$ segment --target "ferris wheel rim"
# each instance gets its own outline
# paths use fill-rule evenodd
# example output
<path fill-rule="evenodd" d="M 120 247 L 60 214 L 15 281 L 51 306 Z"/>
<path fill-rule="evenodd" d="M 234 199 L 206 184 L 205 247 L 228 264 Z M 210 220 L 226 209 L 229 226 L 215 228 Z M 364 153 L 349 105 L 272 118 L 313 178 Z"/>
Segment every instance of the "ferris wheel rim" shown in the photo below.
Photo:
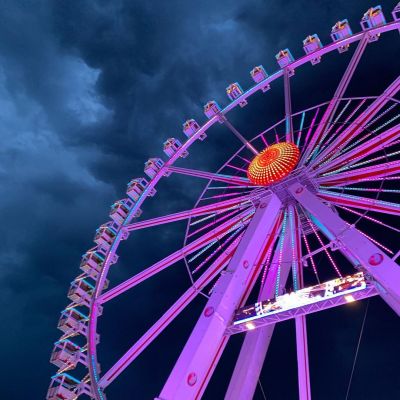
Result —
<path fill-rule="evenodd" d="M 99 374 L 97 370 L 97 347 L 96 343 L 97 325 L 97 320 L 100 314 L 97 299 L 101 294 L 106 279 L 108 275 L 111 259 L 114 255 L 125 233 L 126 226 L 129 225 L 134 213 L 144 202 L 147 198 L 148 192 L 156 187 L 159 181 L 163 176 L 168 167 L 173 166 L 176 160 L 204 133 L 219 120 L 219 116 L 214 116 L 205 123 L 200 128 L 193 136 L 183 143 L 182 147 L 165 163 L 165 169 L 162 169 L 152 178 L 144 192 L 127 217 L 111 246 L 108 253 L 101 272 L 100 277 L 97 282 L 90 307 L 88 335 L 88 354 L 89 358 L 88 367 L 93 395 L 99 400 L 103 400 L 102 387 L 99 386 Z M 338 49 L 339 47 L 359 41 L 371 34 L 376 34 L 398 29 L 400 26 L 400 21 L 394 21 L 381 26 L 372 28 L 359 33 L 354 34 L 349 37 L 327 45 L 316 51 L 311 55 L 304 56 L 294 61 L 288 67 L 294 70 L 309 62 L 312 57 L 318 57 Z M 268 84 L 284 76 L 283 68 L 268 77 L 263 81 L 253 86 L 241 96 L 232 102 L 221 111 L 221 115 L 227 114 L 241 103 Z M 206 186 L 202 194 L 206 191 L 212 180 L 210 180 Z M 393 101 L 400 103 L 397 99 L 393 98 Z M 339 100 L 351 99 L 344 97 Z M 311 107 L 313 110 L 319 105 Z M 293 114 L 293 116 L 302 112 L 302 111 Z M 256 137 L 249 140 L 251 143 Z M 374 98 L 378 97 L 371 96 L 367 98 Z M 185 235 L 185 243 L 186 241 L 187 232 Z M 327 104 L 327 102 L 319 104 Z M 222 167 L 217 171 L 221 171 Z"/>
<path fill-rule="evenodd" d="M 244 94 L 224 108 L 220 113 L 224 115 L 239 105 L 241 102 L 262 89 L 263 86 L 270 83 L 283 76 L 283 69 L 281 69 L 271 75 L 265 80 L 255 85 Z M 190 138 L 185 142 L 175 155 L 170 158 L 167 162 L 173 165 L 183 152 L 189 148 L 201 134 L 206 133 L 220 118 L 216 116 L 210 119 Z M 360 32 L 340 41 L 325 46 L 316 52 L 313 56 L 321 55 L 336 50 L 341 46 L 355 42 L 360 40 L 367 35 L 367 32 Z M 382 29 L 383 27 L 372 28 L 369 32 L 385 32 L 393 29 L 393 30 L 400 26 L 400 22 L 392 22 L 383 26 L 392 28 L 390 29 Z M 291 66 L 294 69 L 307 63 L 311 57 L 307 56 L 304 56 L 294 62 Z M 155 188 L 158 182 L 163 176 L 163 171 L 159 171 L 155 177 L 150 181 L 148 189 Z M 91 359 L 95 359 L 97 365 L 97 351 L 93 352 L 93 349 Z M 89 371 L 93 368 L 95 371 L 96 367 L 95 362 L 92 362 L 89 367 Z M 92 318 L 91 316 L 89 326 L 95 329 L 95 325 L 92 325 Z M 147 198 L 144 196 L 143 201 L 136 206 L 139 207 L 144 201 Z M 97 323 L 97 315 L 95 314 L 96 325 Z M 100 392 L 100 388 L 96 387 L 99 394 Z M 94 341 L 94 337 L 91 342 L 89 339 L 89 343 Z M 327 47 L 330 51 L 325 51 Z M 96 374 L 92 374 L 94 379 Z M 90 314 L 92 317 L 92 312 Z"/>

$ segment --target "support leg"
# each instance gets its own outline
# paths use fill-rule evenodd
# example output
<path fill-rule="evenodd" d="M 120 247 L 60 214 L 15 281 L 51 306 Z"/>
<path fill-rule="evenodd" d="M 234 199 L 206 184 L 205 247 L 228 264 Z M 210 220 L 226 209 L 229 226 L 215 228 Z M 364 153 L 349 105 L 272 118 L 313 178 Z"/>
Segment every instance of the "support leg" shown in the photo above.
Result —
<path fill-rule="evenodd" d="M 308 348 L 307 338 L 306 317 L 304 316 L 295 317 L 296 337 L 297 356 L 298 368 L 298 374 L 299 396 L 299 400 L 311 400 L 310 379 L 309 371 Z"/>
<path fill-rule="evenodd" d="M 173 400 L 182 399 L 189 400 L 201 398 L 212 373 L 216 365 L 227 340 L 224 334 L 226 329 L 232 318 L 233 314 L 246 295 L 247 289 L 256 277 L 254 265 L 259 256 L 260 251 L 268 246 L 269 241 L 273 241 L 282 202 L 273 194 L 268 200 L 262 200 L 240 243 L 225 272 L 216 286 L 204 310 L 168 379 L 159 397 L 160 400 Z"/>
<path fill-rule="evenodd" d="M 306 322 L 306 315 L 295 317 L 296 339 L 298 374 L 299 400 L 311 400 L 310 379 L 308 355 L 308 348 Z M 292 266 L 293 284 L 296 291 L 304 287 L 302 258 L 301 235 L 301 225 L 299 216 L 295 207 L 291 204 L 289 204 L 288 209 L 292 256 Z"/>
<path fill-rule="evenodd" d="M 247 332 L 225 397 L 225 400 L 249 400 L 253 398 L 255 392 L 262 367 L 267 353 L 274 329 L 275 324 L 272 324 L 252 332 Z M 280 285 L 279 292 L 281 293 L 283 288 L 286 284 L 287 279 L 291 266 L 292 260 L 290 248 L 290 236 L 282 234 L 280 239 L 269 269 L 266 281 L 259 296 L 259 300 L 266 300 L 274 297 L 276 288 L 276 279 L 278 271 L 280 265 Z M 282 249 L 282 254 L 279 250 Z"/>

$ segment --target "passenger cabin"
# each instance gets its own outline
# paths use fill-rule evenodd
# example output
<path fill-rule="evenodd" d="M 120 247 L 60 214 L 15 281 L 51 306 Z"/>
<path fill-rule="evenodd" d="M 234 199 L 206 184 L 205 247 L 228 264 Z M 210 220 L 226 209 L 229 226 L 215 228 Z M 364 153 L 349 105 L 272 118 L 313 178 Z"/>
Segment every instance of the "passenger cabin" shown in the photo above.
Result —
<path fill-rule="evenodd" d="M 163 146 L 163 150 L 164 152 L 168 157 L 172 157 L 182 146 L 181 142 L 178 139 L 174 138 L 169 138 L 164 142 Z M 182 158 L 186 158 L 189 154 L 187 150 L 186 150 L 181 153 L 180 157 Z"/>
<path fill-rule="evenodd" d="M 164 166 L 164 162 L 159 158 L 150 158 L 150 160 L 149 158 L 145 164 L 144 171 L 144 173 L 150 178 L 154 178 L 159 170 Z"/>
<path fill-rule="evenodd" d="M 131 209 L 134 205 L 134 203 L 131 199 L 127 198 L 125 199 L 119 200 L 116 202 L 111 206 L 111 210 L 109 215 L 117 224 L 122 225 L 127 217 Z"/>
<path fill-rule="evenodd" d="M 61 311 L 61 316 L 58 323 L 58 327 L 62 332 L 67 333 L 72 335 L 81 334 L 85 335 L 86 333 L 88 318 L 89 317 L 74 308 L 69 308 Z"/>
<path fill-rule="evenodd" d="M 80 265 L 80 269 L 86 273 L 94 279 L 97 279 L 97 276 L 101 271 L 102 266 L 106 256 L 107 250 L 104 246 L 96 246 L 91 249 L 85 253 L 82 257 Z"/>
<path fill-rule="evenodd" d="M 306 54 L 308 55 L 313 53 L 319 49 L 323 47 L 321 42 L 317 34 L 313 34 L 306 37 L 303 41 L 303 48 Z M 320 62 L 321 60 L 321 56 L 317 56 L 311 59 L 311 64 L 314 65 Z"/>
<path fill-rule="evenodd" d="M 377 6 L 369 9 L 363 16 L 360 22 L 363 31 L 376 27 L 380 26 L 385 24 L 386 22 L 381 6 Z M 379 39 L 379 33 L 375 33 L 373 34 L 369 34 L 369 42 L 375 41 Z"/>
<path fill-rule="evenodd" d="M 236 82 L 231 84 L 226 88 L 226 92 L 228 97 L 231 101 L 233 101 L 241 96 L 244 92 L 242 88 L 239 83 Z M 246 102 L 248 101 L 244 99 L 240 102 L 239 103 L 240 107 L 243 107 L 249 103 Z"/>
<path fill-rule="evenodd" d="M 286 67 L 291 64 L 294 60 L 294 59 L 289 49 L 283 49 L 277 53 L 275 57 L 279 65 L 282 69 Z"/>
<path fill-rule="evenodd" d="M 71 369 L 75 368 L 78 362 L 86 363 L 86 356 L 84 353 L 84 349 L 79 346 L 68 339 L 64 339 L 56 342 L 51 355 L 50 362 L 58 367 L 63 370 L 67 369 Z"/>
<path fill-rule="evenodd" d="M 74 400 L 78 398 L 78 393 L 77 395 L 78 388 L 81 382 L 70 375 L 66 373 L 61 373 L 53 376 L 51 380 L 50 386 L 47 393 L 46 400 Z"/>
<path fill-rule="evenodd" d="M 117 235 L 117 230 L 119 229 L 119 225 L 114 221 L 110 221 L 100 226 L 96 231 L 96 233 L 94 239 L 95 243 L 99 245 L 103 245 L 104 247 L 111 246 L 114 240 Z"/>
<path fill-rule="evenodd" d="M 204 107 L 204 112 L 207 118 L 210 119 L 214 117 L 215 116 L 219 116 L 220 123 L 222 120 L 223 116 L 221 113 L 222 110 L 218 103 L 215 101 L 209 101 Z"/>
<path fill-rule="evenodd" d="M 94 290 L 94 286 L 84 279 L 77 279 L 72 282 L 67 296 L 70 300 L 76 304 L 89 306 Z"/>
<path fill-rule="evenodd" d="M 148 181 L 144 178 L 135 178 L 130 181 L 127 186 L 127 194 L 133 201 L 137 202 L 145 190 L 148 185 Z M 153 188 L 153 189 L 149 190 L 147 194 L 147 195 L 153 197 L 156 192 L 157 191 Z"/>
<path fill-rule="evenodd" d="M 393 20 L 395 21 L 399 21 L 400 19 L 400 1 L 395 7 L 392 12 Z M 399 29 L 400 31 L 400 28 Z"/>
<path fill-rule="evenodd" d="M 347 19 L 343 19 L 345 20 L 338 21 L 332 28 L 331 33 L 331 37 L 334 42 L 336 42 L 344 39 L 351 36 L 352 35 L 352 31 L 350 27 L 349 23 Z M 345 44 L 342 46 L 338 47 L 339 54 L 340 53 L 342 53 L 348 50 L 349 46 L 349 44 Z"/>
<path fill-rule="evenodd" d="M 262 65 L 260 65 L 255 67 L 251 70 L 250 74 L 255 83 L 259 83 L 263 81 L 268 78 L 268 74 L 267 73 Z M 265 92 L 270 89 L 270 85 L 268 83 L 264 85 L 261 88 L 263 92 Z"/>
<path fill-rule="evenodd" d="M 193 119 L 188 119 L 183 125 L 183 133 L 189 138 L 190 138 L 200 129 L 200 125 Z M 205 133 L 201 133 L 198 139 L 202 141 L 207 137 Z"/>

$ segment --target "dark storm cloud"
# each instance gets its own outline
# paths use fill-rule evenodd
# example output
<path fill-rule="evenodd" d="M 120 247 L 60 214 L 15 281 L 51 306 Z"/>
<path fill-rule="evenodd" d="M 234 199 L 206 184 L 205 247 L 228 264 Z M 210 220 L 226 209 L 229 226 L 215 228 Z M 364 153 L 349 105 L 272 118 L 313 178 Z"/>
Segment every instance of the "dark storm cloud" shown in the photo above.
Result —
<path fill-rule="evenodd" d="M 126 182 L 134 176 L 142 175 L 143 162 L 150 156 L 161 156 L 162 141 L 171 136 L 182 138 L 181 123 L 192 116 L 203 122 L 202 105 L 211 98 L 226 105 L 225 86 L 237 80 L 245 87 L 250 85 L 249 69 L 261 63 L 271 72 L 277 69 L 273 54 L 284 47 L 290 47 L 298 57 L 302 52 L 301 41 L 307 34 L 317 32 L 326 43 L 331 25 L 339 18 L 354 18 L 354 26 L 369 4 L 323 1 L 264 2 L 260 0 L 246 1 L 78 1 L 0 1 L 0 186 L 1 237 L 3 241 L 0 247 L 0 301 L 2 305 L 2 332 L 3 356 L 8 362 L 6 374 L 12 381 L 0 389 L 1 397 L 7 399 L 42 399 L 54 368 L 46 363 L 57 333 L 55 328 L 58 313 L 67 303 L 65 295 L 69 281 L 77 275 L 80 255 L 91 245 L 94 229 L 107 219 L 107 206 L 122 195 Z M 172 208 L 185 207 L 197 188 L 188 188 L 180 183 L 157 198 Z M 215 147 L 205 153 L 195 152 L 189 162 L 206 169 L 218 162 L 218 151 Z M 278 106 L 270 103 L 268 111 L 262 111 L 262 119 L 277 119 Z M 156 246 L 167 248 L 177 237 L 171 230 Z M 386 15 L 395 3 L 388 2 Z M 24 385 L 19 384 L 22 374 Z"/>

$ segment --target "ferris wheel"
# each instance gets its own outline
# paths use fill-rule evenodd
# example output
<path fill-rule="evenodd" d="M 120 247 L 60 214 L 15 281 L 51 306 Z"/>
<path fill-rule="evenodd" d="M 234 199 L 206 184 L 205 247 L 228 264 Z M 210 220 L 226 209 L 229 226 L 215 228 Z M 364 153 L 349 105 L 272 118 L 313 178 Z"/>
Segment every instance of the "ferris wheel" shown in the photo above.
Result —
<path fill-rule="evenodd" d="M 316 34 L 308 36 L 303 42 L 304 56 L 296 60 L 287 48 L 275 55 L 280 69 L 270 76 L 261 65 L 250 71 L 255 84 L 245 92 L 237 82 L 228 86 L 227 93 L 230 103 L 223 109 L 214 101 L 208 102 L 203 109 L 208 120 L 202 125 L 191 119 L 183 123 L 184 143 L 172 137 L 163 144 L 167 161 L 152 157 L 146 162 L 144 171 L 148 178 L 135 178 L 128 183 L 126 198 L 117 201 L 111 206 L 110 221 L 99 227 L 94 238 L 95 245 L 84 254 L 80 266 L 82 272 L 72 283 L 68 293 L 70 304 L 62 311 L 58 326 L 62 333 L 53 350 L 50 361 L 60 369 L 52 378 L 47 395 L 48 400 L 71 400 L 80 397 L 104 400 L 109 385 L 147 349 L 196 296 L 204 295 L 206 303 L 182 351 L 161 392 L 154 394 L 158 400 L 200 399 L 204 392 L 231 335 L 243 334 L 244 340 L 225 396 L 226 400 L 253 398 L 275 325 L 290 319 L 295 320 L 299 395 L 300 400 L 311 399 L 306 320 L 307 315 L 378 294 L 400 316 L 400 269 L 396 261 L 400 255 L 398 247 L 400 206 L 398 184 L 400 177 L 400 101 L 395 97 L 400 87 L 399 76 L 378 96 L 346 98 L 345 93 L 360 60 L 369 43 L 376 41 L 386 32 L 400 29 L 400 2 L 392 12 L 393 22 L 387 22 L 380 6 L 370 8 L 361 19 L 362 32 L 353 33 L 347 20 L 336 22 L 331 31 L 332 42 L 324 47 Z M 191 285 L 141 337 L 108 370 L 100 371 L 98 321 L 107 302 L 118 301 L 120 295 L 184 261 Z M 118 249 L 122 242 L 141 234 L 142 230 L 179 221 L 188 221 L 183 246 L 119 284 L 109 287 L 109 271 L 118 261 Z M 307 63 L 318 64 L 326 53 L 347 51 L 351 45 L 356 48 L 331 100 L 300 111 L 292 111 L 290 83 L 296 70 Z M 249 98 L 258 91 L 267 92 L 277 79 L 284 79 L 285 117 L 252 138 L 247 138 L 228 120 L 229 112 L 238 106 L 245 107 Z M 193 208 L 148 219 L 142 217 L 142 204 L 150 197 L 157 196 L 156 187 L 159 182 L 174 174 L 184 175 L 186 180 L 204 180 L 205 187 Z M 185 159 L 198 140 L 207 141 L 207 131 L 217 123 L 224 124 L 242 143 L 242 147 L 226 161 L 216 173 L 185 167 Z"/>

